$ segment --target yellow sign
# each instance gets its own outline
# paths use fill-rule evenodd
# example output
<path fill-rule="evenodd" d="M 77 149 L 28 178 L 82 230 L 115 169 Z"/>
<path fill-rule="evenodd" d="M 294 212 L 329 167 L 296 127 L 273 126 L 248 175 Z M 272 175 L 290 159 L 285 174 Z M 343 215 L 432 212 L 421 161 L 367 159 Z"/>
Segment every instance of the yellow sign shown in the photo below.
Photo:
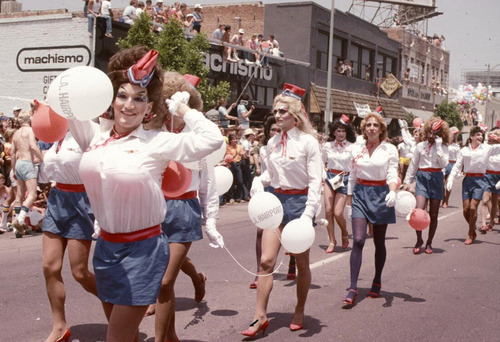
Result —
<path fill-rule="evenodd" d="M 402 85 L 394 75 L 390 73 L 383 80 L 380 85 L 380 87 L 389 98 L 399 89 L 403 86 Z"/>

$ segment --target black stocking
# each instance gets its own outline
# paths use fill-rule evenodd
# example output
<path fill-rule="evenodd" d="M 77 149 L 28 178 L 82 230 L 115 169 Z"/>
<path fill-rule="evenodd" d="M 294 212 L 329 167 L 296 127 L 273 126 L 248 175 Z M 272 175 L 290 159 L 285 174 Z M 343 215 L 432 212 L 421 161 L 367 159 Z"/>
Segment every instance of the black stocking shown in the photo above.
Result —
<path fill-rule="evenodd" d="M 430 204 L 429 213 L 431 221 L 430 222 L 428 238 L 426 245 L 431 245 L 437 228 L 438 222 L 438 215 L 440 203 L 440 200 L 434 199 L 430 199 Z"/>
<path fill-rule="evenodd" d="M 374 283 L 381 284 L 381 276 L 383 268 L 385 264 L 386 258 L 387 252 L 386 254 L 385 240 L 387 228 L 387 224 L 381 225 L 373 225 L 373 237 L 375 248 L 375 276 L 373 280 Z"/>
<path fill-rule="evenodd" d="M 350 268 L 351 282 L 350 289 L 357 289 L 357 283 L 360 271 L 362 260 L 362 251 L 365 243 L 367 232 L 367 220 L 363 218 L 352 218 L 353 244 L 350 257 Z"/>

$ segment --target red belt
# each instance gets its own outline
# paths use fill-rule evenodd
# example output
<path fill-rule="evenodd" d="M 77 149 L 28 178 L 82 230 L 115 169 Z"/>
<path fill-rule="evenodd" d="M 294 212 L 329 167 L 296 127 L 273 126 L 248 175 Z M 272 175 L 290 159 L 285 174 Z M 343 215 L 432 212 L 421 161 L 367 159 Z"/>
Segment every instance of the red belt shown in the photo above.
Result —
<path fill-rule="evenodd" d="M 168 200 L 177 200 L 192 199 L 197 198 L 197 192 L 198 191 L 194 190 L 185 193 L 177 197 L 171 197 L 163 196 Z"/>
<path fill-rule="evenodd" d="M 486 170 L 486 173 L 498 175 L 500 175 L 500 171 Z"/>
<path fill-rule="evenodd" d="M 449 163 L 456 163 L 456 160 L 449 160 Z"/>
<path fill-rule="evenodd" d="M 279 188 L 277 188 L 273 190 L 277 193 L 291 195 L 301 195 L 308 194 L 308 188 L 302 189 L 290 189 L 286 190 Z"/>
<path fill-rule="evenodd" d="M 359 179 L 358 177 L 357 182 L 358 184 L 370 186 L 383 186 L 387 184 L 386 180 L 369 180 Z"/>
<path fill-rule="evenodd" d="M 484 173 L 466 173 L 465 176 L 470 177 L 483 177 L 484 175 Z"/>
<path fill-rule="evenodd" d="M 428 172 L 441 172 L 442 170 L 443 169 L 435 168 L 419 168 L 419 171 Z"/>
<path fill-rule="evenodd" d="M 330 172 L 337 174 L 339 174 L 343 172 L 346 176 L 347 174 L 348 176 L 349 172 L 347 172 L 339 170 L 333 169 L 329 169 Z"/>
<path fill-rule="evenodd" d="M 161 234 L 161 225 L 159 224 L 154 226 L 137 231 L 126 233 L 110 233 L 101 228 L 100 233 L 101 238 L 106 241 L 116 243 L 123 243 L 139 241 L 147 239 Z"/>
<path fill-rule="evenodd" d="M 62 191 L 69 192 L 84 192 L 86 191 L 84 185 L 82 184 L 70 184 L 60 183 L 56 183 L 55 188 Z"/>

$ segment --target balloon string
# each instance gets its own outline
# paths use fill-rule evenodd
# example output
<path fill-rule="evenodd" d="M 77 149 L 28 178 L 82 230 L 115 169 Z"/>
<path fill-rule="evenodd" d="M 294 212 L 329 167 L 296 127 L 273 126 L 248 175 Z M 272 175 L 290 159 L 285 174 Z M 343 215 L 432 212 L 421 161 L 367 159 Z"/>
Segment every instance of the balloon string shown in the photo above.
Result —
<path fill-rule="evenodd" d="M 228 249 L 227 246 L 224 246 L 224 248 L 231 257 L 236 263 L 241 268 L 248 273 L 257 277 L 264 277 L 271 276 L 278 272 L 279 269 L 283 264 L 284 266 L 283 261 L 285 256 L 284 254 L 280 262 L 273 272 L 269 274 L 258 274 L 251 271 L 243 266 L 233 255 Z M 281 244 L 281 240 L 279 236 L 277 236 L 280 241 Z"/>

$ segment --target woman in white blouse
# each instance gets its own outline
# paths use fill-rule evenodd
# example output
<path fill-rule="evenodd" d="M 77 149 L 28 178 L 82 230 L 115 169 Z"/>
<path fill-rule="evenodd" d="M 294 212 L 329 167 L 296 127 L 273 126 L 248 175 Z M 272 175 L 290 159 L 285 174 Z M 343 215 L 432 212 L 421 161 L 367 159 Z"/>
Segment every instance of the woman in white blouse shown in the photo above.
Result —
<path fill-rule="evenodd" d="M 498 195 L 500 191 L 496 189 L 496 185 L 500 180 L 500 155 L 496 154 L 491 156 L 488 160 L 485 176 L 485 181 L 486 185 L 482 200 L 481 216 L 482 222 L 481 233 L 485 234 L 489 231 L 493 231 L 494 221 L 496 216 L 497 210 Z M 492 145 L 500 143 L 500 129 L 496 129 L 488 134 L 488 144 Z M 487 215 L 491 216 L 488 223 Z"/>
<path fill-rule="evenodd" d="M 449 176 L 453 167 L 456 162 L 457 156 L 460 150 L 460 146 L 458 144 L 458 138 L 460 131 L 457 127 L 450 127 L 450 138 L 451 142 L 448 147 L 449 160 L 445 170 L 444 184 L 446 184 Z M 447 208 L 449 199 L 452 192 L 445 189 L 445 193 L 442 205 L 443 208 Z"/>
<path fill-rule="evenodd" d="M 451 191 L 454 179 L 459 179 L 462 170 L 465 174 L 462 185 L 463 214 L 468 224 L 468 232 L 465 241 L 465 245 L 471 245 L 477 236 L 476 230 L 477 214 L 477 210 L 486 186 L 484 176 L 487 169 L 487 164 L 490 157 L 500 152 L 500 145 L 491 145 L 483 144 L 484 133 L 481 127 L 475 125 L 470 131 L 469 139 L 466 146 L 462 148 L 458 154 L 456 162 L 452 169 L 446 185 L 447 189 Z"/>
<path fill-rule="evenodd" d="M 444 197 L 444 186 L 443 169 L 448 163 L 448 151 L 447 142 L 449 135 L 449 129 L 448 124 L 443 120 L 435 117 L 428 120 L 424 126 L 424 141 L 418 143 L 413 156 L 404 181 L 404 190 L 409 190 L 411 182 L 415 179 L 416 183 L 415 198 L 416 196 L 416 208 L 425 210 L 429 200 L 429 206 L 430 224 L 428 232 L 428 238 L 425 247 L 425 254 L 433 254 L 432 243 L 437 228 L 439 208 L 441 201 Z M 420 254 L 423 244 L 422 231 L 416 229 L 417 241 L 413 251 L 414 254 Z M 444 137 L 447 141 L 442 141 Z"/>
<path fill-rule="evenodd" d="M 169 260 L 168 241 L 160 226 L 164 220 L 167 208 L 161 188 L 161 177 L 169 161 L 191 162 L 199 160 L 221 147 L 224 141 L 217 126 L 205 118 L 202 113 L 187 106 L 189 94 L 184 92 L 176 94 L 166 101 L 170 112 L 181 117 L 192 130 L 188 133 L 173 134 L 169 132 L 147 131 L 141 125 L 148 113 L 164 113 L 162 92 L 163 72 L 157 63 L 158 53 L 143 46 L 136 47 L 119 52 L 110 59 L 108 71 L 116 95 L 112 103 L 114 122 L 112 129 L 103 132 L 91 121 L 69 120 L 70 130 L 84 152 L 80 166 L 80 173 L 96 218 L 101 228 L 95 249 L 93 261 L 98 295 L 102 302 L 108 323 L 107 341 L 134 341 L 138 336 L 138 328 L 148 306 L 156 301 L 160 288 L 160 284 Z"/>
<path fill-rule="evenodd" d="M 396 190 L 398 182 L 397 170 L 398 166 L 398 152 L 395 146 L 385 141 L 387 137 L 387 126 L 383 118 L 378 113 L 368 113 L 362 121 L 361 126 L 365 143 L 360 145 L 356 145 L 352 152 L 353 158 L 348 186 L 348 203 L 352 201 L 352 214 L 353 246 L 350 258 L 350 274 L 351 282 L 349 291 L 343 302 L 347 306 L 354 305 L 358 295 L 357 284 L 362 261 L 362 252 L 366 239 L 368 222 L 373 225 L 373 239 L 375 246 L 375 275 L 373 279 L 372 286 L 368 296 L 374 298 L 379 296 L 381 288 L 381 277 L 386 258 L 385 238 L 388 224 L 396 222 L 394 207 L 396 199 Z"/>
<path fill-rule="evenodd" d="M 289 222 L 298 218 L 311 222 L 320 204 L 320 194 L 323 168 L 319 144 L 300 99 L 305 93 L 304 89 L 285 83 L 285 92 L 275 98 L 273 106 L 276 121 L 282 132 L 270 139 L 268 143 L 269 152 L 267 165 L 268 169 L 259 177 L 254 178 L 252 185 L 252 193 L 263 191 L 265 186 L 273 186 L 275 195 L 282 201 L 284 217 L 281 224 L 277 230 L 264 230 L 262 238 L 262 246 L 261 269 L 257 292 L 257 302 L 253 320 L 248 329 L 241 333 L 246 336 L 254 336 L 261 330 L 264 334 L 269 324 L 267 317 L 267 305 L 273 285 L 273 278 L 272 274 L 281 245 L 279 238 L 284 227 Z M 304 325 L 304 312 L 306 299 L 311 282 L 311 274 L 309 266 L 309 250 L 296 255 L 296 263 L 298 271 L 297 280 L 297 302 L 292 320 L 289 327 L 291 331 L 301 330 Z"/>
<path fill-rule="evenodd" d="M 325 215 L 328 222 L 327 228 L 329 241 L 329 245 L 326 250 L 326 253 L 333 253 L 337 242 L 335 238 L 334 227 L 336 221 L 341 231 L 342 239 L 342 248 L 346 249 L 349 244 L 348 235 L 344 213 L 347 197 L 347 186 L 352 159 L 352 150 L 355 139 L 355 135 L 349 123 L 349 119 L 346 115 L 342 115 L 341 118 L 329 124 L 329 133 L 330 140 L 324 144 L 322 150 L 323 160 L 327 166 L 327 178 L 323 187 L 324 195 Z M 330 182 L 337 176 L 340 177 L 342 183 L 334 188 Z"/>

